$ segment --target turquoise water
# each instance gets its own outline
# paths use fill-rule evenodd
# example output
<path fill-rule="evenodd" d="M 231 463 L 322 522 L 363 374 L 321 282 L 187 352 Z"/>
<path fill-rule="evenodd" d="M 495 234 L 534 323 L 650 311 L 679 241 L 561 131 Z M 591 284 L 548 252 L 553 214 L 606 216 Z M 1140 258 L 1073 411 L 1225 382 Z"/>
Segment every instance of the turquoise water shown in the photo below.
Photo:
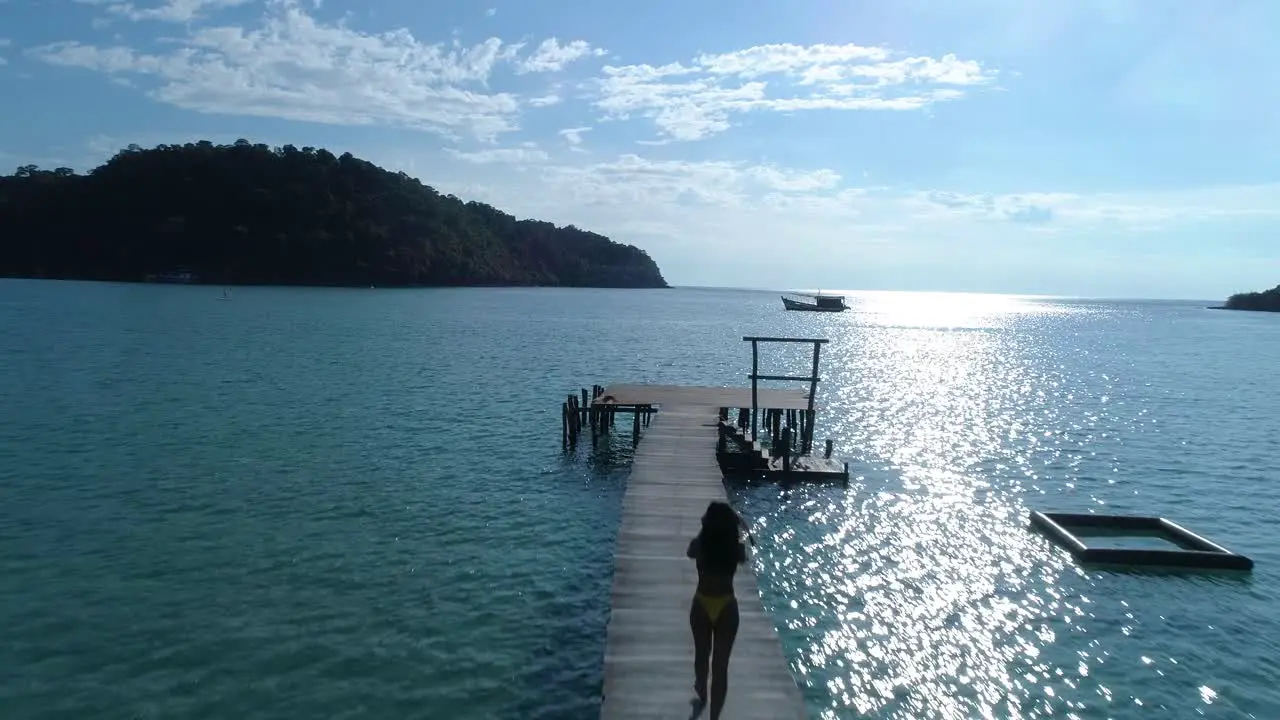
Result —
<path fill-rule="evenodd" d="M 0 280 L 0 669 L 0 716 L 7 718 L 155 717 L 300 718 L 590 718 L 596 714 L 614 539 L 629 456 L 625 446 L 568 459 L 559 452 L 559 401 L 579 387 L 618 381 L 741 384 L 751 361 L 743 334 L 827 336 L 818 435 L 833 437 L 855 476 L 849 488 L 749 486 L 732 489 L 761 543 L 756 569 L 813 717 L 1280 717 L 1279 539 L 1270 528 L 1280 494 L 1274 475 L 1280 316 L 1204 311 L 1204 303 L 1121 303 L 884 293 L 851 296 L 855 311 L 833 316 L 782 312 L 776 294 L 734 291 L 236 289 L 225 303 L 219 289 Z M 1084 570 L 1026 526 L 1029 509 L 1164 514 L 1258 563 L 1251 576 Z M 765 359 L 780 371 L 803 370 L 804 359 L 779 350 Z"/>

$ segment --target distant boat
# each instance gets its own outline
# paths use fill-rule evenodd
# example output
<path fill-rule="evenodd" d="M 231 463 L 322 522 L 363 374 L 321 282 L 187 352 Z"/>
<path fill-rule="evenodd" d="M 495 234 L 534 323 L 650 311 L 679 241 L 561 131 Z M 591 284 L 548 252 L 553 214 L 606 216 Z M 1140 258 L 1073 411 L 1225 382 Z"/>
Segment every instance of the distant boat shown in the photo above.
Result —
<path fill-rule="evenodd" d="M 841 312 L 848 309 L 843 296 L 823 295 L 805 295 L 792 293 L 800 297 L 811 298 L 812 301 L 796 300 L 783 296 L 782 300 L 785 310 L 819 312 Z"/>

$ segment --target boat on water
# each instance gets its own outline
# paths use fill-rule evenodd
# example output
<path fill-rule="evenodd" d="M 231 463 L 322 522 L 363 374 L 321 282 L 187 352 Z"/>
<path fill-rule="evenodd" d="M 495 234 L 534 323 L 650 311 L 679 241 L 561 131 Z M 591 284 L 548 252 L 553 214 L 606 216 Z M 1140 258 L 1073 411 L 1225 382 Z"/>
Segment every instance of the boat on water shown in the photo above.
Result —
<path fill-rule="evenodd" d="M 786 310 L 820 312 L 840 312 L 849 309 L 843 296 L 827 295 L 818 294 L 814 295 L 805 295 L 792 293 L 798 297 L 808 298 L 810 300 L 797 300 L 783 296 L 782 301 Z"/>

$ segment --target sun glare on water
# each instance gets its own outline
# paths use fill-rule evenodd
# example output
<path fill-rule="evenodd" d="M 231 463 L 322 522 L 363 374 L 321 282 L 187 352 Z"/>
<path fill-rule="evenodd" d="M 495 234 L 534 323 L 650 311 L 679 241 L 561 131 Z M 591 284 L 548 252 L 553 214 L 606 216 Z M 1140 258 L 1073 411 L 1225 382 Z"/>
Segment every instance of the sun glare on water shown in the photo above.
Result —
<path fill-rule="evenodd" d="M 920 292 L 863 292 L 850 295 L 850 304 L 862 322 L 885 327 L 951 329 L 988 329 L 1000 327 L 1015 317 L 1064 312 L 1061 305 L 1043 302 L 1039 297 L 964 293 Z"/>
<path fill-rule="evenodd" d="M 1070 696 L 1077 681 L 1040 653 L 1085 610 L 1083 601 L 1056 592 L 1060 574 L 1071 572 L 1056 555 L 1046 555 L 1025 529 L 1023 495 L 1043 481 L 1045 463 L 1072 463 L 1066 451 L 1045 429 L 1060 426 L 1064 398 L 1071 392 L 1042 347 L 1026 342 L 1019 327 L 1073 311 L 1067 304 L 1022 297 L 973 293 L 849 293 L 848 336 L 834 339 L 825 361 L 823 410 L 842 422 L 837 445 L 857 449 L 864 472 L 843 496 L 792 494 L 783 506 L 788 527 L 781 538 L 795 553 L 778 575 L 784 596 L 793 599 L 789 625 L 810 638 L 798 664 L 799 674 L 821 677 L 834 704 L 830 718 L 850 711 L 887 718 L 1018 717 L 1082 711 L 1078 702 L 1055 696 L 1062 689 Z"/>

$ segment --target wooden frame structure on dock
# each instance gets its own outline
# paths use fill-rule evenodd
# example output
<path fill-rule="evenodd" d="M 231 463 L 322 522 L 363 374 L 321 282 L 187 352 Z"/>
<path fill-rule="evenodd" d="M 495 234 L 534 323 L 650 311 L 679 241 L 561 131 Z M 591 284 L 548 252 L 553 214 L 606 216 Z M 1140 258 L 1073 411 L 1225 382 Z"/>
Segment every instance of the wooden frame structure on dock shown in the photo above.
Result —
<path fill-rule="evenodd" d="M 657 413 L 670 407 L 701 407 L 718 409 L 720 435 L 714 451 L 724 473 L 738 478 L 753 477 L 787 482 L 801 480 L 848 482 L 848 465 L 832 458 L 833 440 L 827 439 L 822 457 L 813 456 L 817 406 L 816 394 L 822 345 L 830 342 L 826 339 L 747 336 L 742 339 L 752 344 L 751 386 L 747 388 L 637 384 L 594 385 L 590 390 L 582 387 L 580 396 L 570 394 L 562 405 L 562 443 L 566 452 L 575 452 L 580 433 L 589 428 L 593 446 L 611 434 L 617 413 L 632 414 L 632 445 L 638 445 L 642 429 L 647 428 Z M 805 343 L 813 345 L 811 375 L 801 376 L 761 373 L 760 343 Z M 807 391 L 759 387 L 762 381 L 805 382 Z M 737 409 L 737 424 L 728 422 L 731 409 Z M 763 421 L 765 438 L 760 436 Z"/>
<path fill-rule="evenodd" d="M 820 347 L 830 341 L 826 339 L 769 337 L 761 336 L 747 336 L 742 339 L 752 344 L 752 370 L 750 375 L 752 395 L 751 418 L 751 438 L 756 439 L 758 431 L 759 399 L 758 381 L 789 381 L 809 383 L 808 405 L 805 411 L 801 437 L 801 455 L 808 454 L 811 450 L 814 424 L 816 387 L 820 379 L 819 375 Z M 813 344 L 812 371 L 809 376 L 761 375 L 759 370 L 759 343 L 809 343 Z"/>

